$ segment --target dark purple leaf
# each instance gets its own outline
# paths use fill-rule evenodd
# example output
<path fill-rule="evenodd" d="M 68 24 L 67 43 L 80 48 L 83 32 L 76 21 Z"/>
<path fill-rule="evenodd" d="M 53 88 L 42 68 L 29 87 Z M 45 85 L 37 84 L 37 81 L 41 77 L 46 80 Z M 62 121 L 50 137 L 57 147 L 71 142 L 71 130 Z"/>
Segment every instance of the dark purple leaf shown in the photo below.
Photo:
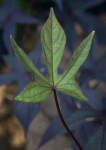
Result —
<path fill-rule="evenodd" d="M 59 9 L 62 10 L 63 10 L 63 6 L 62 1 L 64 0 L 54 0 L 57 4 Z"/>
<path fill-rule="evenodd" d="M 11 21 L 7 21 L 3 26 L 3 36 L 4 42 L 6 46 L 6 49 L 7 47 L 9 54 L 12 50 L 12 46 L 10 40 L 10 34 L 14 37 L 15 37 L 16 27 L 15 23 L 14 23 Z"/>
<path fill-rule="evenodd" d="M 6 0 L 4 4 L 4 9 L 5 7 L 8 11 L 9 9 L 10 14 L 11 13 L 17 9 L 18 7 L 18 1 L 20 0 L 14 0 L 16 1 L 12 0 Z"/>
<path fill-rule="evenodd" d="M 66 15 L 65 20 L 64 29 L 66 34 L 67 40 L 67 44 L 69 47 L 70 51 L 74 51 L 73 50 L 75 47 L 76 37 L 77 39 L 76 35 L 75 22 L 75 20 L 74 19 L 69 17 L 67 13 L 67 17 Z"/>
<path fill-rule="evenodd" d="M 96 60 L 94 64 L 92 65 L 91 63 L 91 67 L 88 69 L 82 68 L 81 73 L 79 80 L 79 83 L 82 84 L 87 82 L 91 79 L 97 79 L 97 80 L 106 82 L 106 66 L 105 68 L 106 60 L 106 56 L 105 56 L 99 60 Z"/>
<path fill-rule="evenodd" d="M 61 105 L 63 106 L 61 108 L 62 108 L 62 113 L 66 123 L 66 122 L 71 131 L 74 131 L 76 133 L 77 129 L 78 129 L 77 135 L 80 135 L 79 131 L 80 132 L 79 129 L 81 129 L 82 130 L 83 129 L 83 126 L 85 128 L 85 131 L 86 131 L 86 138 L 84 138 L 85 135 L 83 135 L 82 140 L 79 141 L 83 141 L 83 138 L 85 139 L 86 142 L 87 142 L 86 139 L 88 139 L 90 137 L 91 133 L 94 133 L 89 131 L 86 131 L 87 128 L 86 125 L 88 123 L 88 126 L 90 124 L 94 125 L 94 126 L 90 126 L 91 129 L 91 131 L 93 131 L 93 129 L 98 129 L 96 127 L 99 127 L 97 125 L 100 125 L 98 123 L 95 122 L 102 121 L 103 118 L 103 102 L 102 99 L 103 99 L 103 96 L 99 93 L 97 91 L 94 90 L 86 90 L 84 92 L 86 96 L 88 97 L 89 100 L 88 100 L 88 102 L 84 102 L 82 101 L 80 102 L 80 108 L 78 108 L 76 107 L 77 105 L 75 105 L 75 103 L 74 103 L 74 106 L 71 100 L 71 98 L 68 99 L 67 95 L 65 98 L 64 95 L 60 95 L 60 101 L 61 101 Z M 44 144 L 56 136 L 55 136 L 59 134 L 64 134 L 64 133 L 68 133 L 66 131 L 60 120 L 60 118 L 58 116 L 54 118 L 54 120 L 51 122 L 50 126 L 48 128 L 44 134 L 39 146 L 38 147 L 42 146 Z M 76 104 L 78 104 L 76 100 Z M 70 110 L 69 110 L 69 107 L 70 107 Z M 81 131 L 82 133 L 83 131 Z M 80 138 L 80 137 L 77 137 Z"/>
<path fill-rule="evenodd" d="M 6 84 L 12 82 L 13 81 L 17 81 L 18 82 L 19 75 L 18 77 L 17 73 L 13 72 L 15 73 L 11 72 L 7 72 L 9 73 L 1 73 L 0 76 L 0 85 Z"/>
<path fill-rule="evenodd" d="M 6 55 L 4 56 L 3 57 L 5 61 L 9 66 L 11 69 L 12 70 L 8 73 L 0 74 L 1 78 L 0 79 L 0 84 L 6 84 L 8 82 L 14 81 L 14 80 L 18 82 L 19 84 L 19 88 L 20 88 L 20 86 L 22 91 L 22 87 L 23 89 L 25 85 L 26 87 L 26 83 L 27 85 L 29 81 L 30 82 L 32 78 L 31 74 L 29 73 L 23 65 L 16 57 L 17 56 Z M 35 50 L 31 51 L 30 55 L 29 53 L 30 56 L 30 60 L 31 58 L 34 63 L 36 67 L 38 67 L 39 70 L 41 66 L 40 65 L 41 49 L 38 49 L 41 47 L 37 46 L 37 47 L 33 49 Z M 18 93 L 20 90 L 20 89 L 19 89 Z M 35 61 L 34 59 L 35 56 Z"/>
<path fill-rule="evenodd" d="M 95 131 L 95 133 L 91 136 L 86 145 L 84 150 L 89 150 L 87 149 L 94 150 L 101 150 L 99 149 L 104 150 L 106 149 L 106 141 L 105 143 L 106 139 L 106 124 L 103 124 L 99 129 Z"/>
<path fill-rule="evenodd" d="M 97 59 L 98 45 L 97 41 L 95 36 L 94 36 L 90 50 L 90 51 L 86 60 L 82 67 L 82 68 L 86 68 L 90 69 L 92 67 L 93 68 Z"/>
<path fill-rule="evenodd" d="M 27 24 L 25 23 L 30 24 L 34 24 L 38 23 L 38 19 L 35 18 L 27 14 L 23 11 L 21 10 L 17 10 L 19 11 L 15 11 L 17 12 L 13 14 L 12 17 L 12 21 L 15 23 L 20 23 Z"/>
<path fill-rule="evenodd" d="M 79 10 L 83 11 L 81 10 L 85 10 L 89 8 L 99 4 L 103 2 L 105 0 L 93 0 L 95 1 L 91 0 L 87 1 L 83 0 L 71 0 L 70 3 L 72 3 L 73 10 L 78 11 Z"/>
<path fill-rule="evenodd" d="M 0 15 L 1 13 L 0 22 L 0 27 L 3 28 L 3 33 L 4 31 L 3 36 L 4 42 L 9 53 L 9 55 L 12 50 L 12 47 L 10 43 L 11 43 L 10 40 L 10 34 L 15 37 L 16 28 L 16 24 L 19 23 L 30 24 L 34 23 L 34 24 L 38 23 L 38 20 L 27 14 L 24 11 L 20 10 L 19 11 L 18 4 L 18 0 L 14 1 L 15 0 L 5 0 L 7 1 L 3 4 L 5 5 L 0 5 Z"/>
<path fill-rule="evenodd" d="M 27 103 L 19 101 L 15 101 L 14 104 L 14 111 L 16 116 L 19 120 L 24 128 L 25 132 L 25 136 L 27 134 L 27 130 L 29 126 L 32 121 L 36 116 L 38 112 L 40 107 L 40 103 Z"/>
<path fill-rule="evenodd" d="M 10 68 L 11 66 L 11 71 L 15 72 L 19 72 L 22 73 L 26 72 L 26 70 L 23 64 L 18 60 L 16 56 L 12 55 L 3 55 L 3 57 L 6 63 Z"/>
<path fill-rule="evenodd" d="M 97 131 L 100 126 L 101 125 L 94 124 L 96 123 L 89 122 L 83 125 L 78 128 L 76 128 L 78 129 L 74 131 L 74 134 L 76 138 L 84 150 L 86 150 L 84 148 L 86 145 L 91 136 L 96 132 L 94 131 Z M 72 140 L 72 146 L 73 150 L 79 150 L 79 149 L 75 142 Z"/>
<path fill-rule="evenodd" d="M 1 4 L 0 6 L 0 15 L 1 13 L 0 19 L 0 23 L 1 21 L 0 26 L 1 26 L 2 21 L 6 18 L 9 12 L 9 10 L 5 8 L 5 10 Z"/>
<path fill-rule="evenodd" d="M 80 24 L 86 33 L 90 31 L 91 30 L 95 30 L 95 36 L 97 36 L 97 40 L 98 40 L 100 44 L 104 44 L 105 46 L 106 42 L 106 26 L 104 22 L 96 17 L 96 16 L 89 14 L 81 12 L 82 13 L 77 12 L 76 14 L 78 17 L 78 21 L 79 19 Z"/>
<path fill-rule="evenodd" d="M 103 111 L 105 114 L 106 110 L 106 91 L 103 96 L 103 100 L 102 98 L 103 104 Z"/>
<path fill-rule="evenodd" d="M 102 81 L 106 82 L 106 66 L 105 68 L 106 62 L 106 55 L 104 56 L 99 60 L 97 62 L 95 65 L 96 69 L 96 75 L 95 76 L 97 77 L 94 77 L 100 80 L 104 80 Z"/>
<path fill-rule="evenodd" d="M 89 100 L 87 102 L 94 110 L 98 110 L 99 111 L 103 110 L 103 101 L 102 100 L 103 96 L 100 92 L 99 94 L 99 91 L 93 90 L 91 89 L 87 90 L 89 89 L 85 90 L 84 89 L 84 94 Z"/>
<path fill-rule="evenodd" d="M 75 99 L 74 101 L 73 98 L 65 94 L 58 92 L 60 102 L 61 106 L 61 107 L 63 114 L 66 114 L 68 111 L 68 115 L 70 112 L 70 114 L 77 110 Z"/>
<path fill-rule="evenodd" d="M 80 126 L 84 124 L 85 122 L 86 124 L 86 119 L 89 117 L 96 117 L 97 119 L 98 114 L 97 112 L 90 110 L 84 110 L 82 111 L 78 110 L 74 112 L 72 113 L 74 114 L 68 114 L 66 117 L 63 113 L 64 119 L 66 122 L 71 131 L 72 131 L 76 129 Z M 55 119 L 53 120 L 48 128 L 44 134 L 42 139 L 38 147 L 38 148 L 40 147 L 53 138 L 57 135 L 67 133 L 67 132 L 64 127 L 62 123 L 61 122 L 59 117 L 55 117 Z"/>
<path fill-rule="evenodd" d="M 33 49 L 32 50 L 29 54 L 29 57 L 34 64 L 36 64 L 36 66 L 40 66 L 41 64 L 40 65 L 41 59 L 41 55 L 42 49 L 41 45 L 42 44 L 38 45 Z"/>
<path fill-rule="evenodd" d="M 31 74 L 28 72 L 21 75 L 24 76 L 23 80 L 21 76 L 19 83 L 18 81 L 18 89 L 16 93 L 17 96 L 26 86 L 31 80 L 32 78 Z"/>

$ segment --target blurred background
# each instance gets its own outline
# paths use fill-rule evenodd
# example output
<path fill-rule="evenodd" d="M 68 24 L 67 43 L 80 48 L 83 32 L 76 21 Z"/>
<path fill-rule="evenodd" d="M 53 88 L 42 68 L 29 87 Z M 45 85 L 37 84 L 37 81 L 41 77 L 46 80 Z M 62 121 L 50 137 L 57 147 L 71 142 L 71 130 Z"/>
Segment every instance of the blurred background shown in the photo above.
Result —
<path fill-rule="evenodd" d="M 0 0 L 0 150 L 36 150 L 37 146 L 41 150 L 77 150 L 75 144 L 67 134 L 67 133 L 61 125 L 59 118 L 58 118 L 53 96 L 52 95 L 46 100 L 40 103 L 27 103 L 16 101 L 14 101 L 15 96 L 21 92 L 25 86 L 29 83 L 32 78 L 31 75 L 18 60 L 14 54 L 10 40 L 10 33 L 20 46 L 22 48 L 42 74 L 47 75 L 44 55 L 42 50 L 40 38 L 42 26 L 43 26 L 49 15 L 50 7 L 53 7 L 55 14 L 64 30 L 67 38 L 66 46 L 60 66 L 59 73 L 61 73 L 69 61 L 74 51 L 86 36 L 93 30 L 95 30 L 95 34 L 90 51 L 87 59 L 76 75 L 76 79 L 87 97 L 88 97 L 89 101 L 88 103 L 82 103 L 74 98 L 59 94 L 60 103 L 63 115 L 64 115 L 70 128 L 75 134 L 77 138 L 86 150 L 91 148 L 86 148 L 84 144 L 90 145 L 89 141 L 90 137 L 94 140 L 96 135 L 92 134 L 94 130 L 98 131 L 98 141 L 102 136 L 103 140 L 101 146 L 106 148 L 106 142 L 101 134 L 99 133 L 106 134 L 105 128 L 106 118 L 106 80 L 106 0 L 91 0 L 87 1 L 83 0 Z M 84 117 L 82 113 L 84 109 L 89 110 Z M 96 149 L 94 142 L 92 145 L 92 150 Z M 76 111 L 80 112 L 75 116 Z M 73 116 L 74 120 L 70 120 Z M 69 124 L 73 123 L 73 127 Z M 89 129 L 91 131 L 88 136 Z M 79 123 L 77 119 L 80 119 Z"/>

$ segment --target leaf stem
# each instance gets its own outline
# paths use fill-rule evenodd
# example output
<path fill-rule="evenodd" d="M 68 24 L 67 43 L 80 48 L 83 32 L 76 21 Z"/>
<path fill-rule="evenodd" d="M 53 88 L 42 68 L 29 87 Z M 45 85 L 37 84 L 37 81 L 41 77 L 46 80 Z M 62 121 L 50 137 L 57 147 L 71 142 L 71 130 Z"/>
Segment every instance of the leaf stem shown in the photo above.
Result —
<path fill-rule="evenodd" d="M 59 116 L 65 128 L 74 141 L 76 143 L 80 150 L 83 150 L 81 146 L 77 140 L 72 133 L 68 127 L 64 119 L 60 110 L 60 109 L 57 97 L 56 91 L 57 90 L 53 89 L 54 97 L 57 109 L 58 113 Z"/>

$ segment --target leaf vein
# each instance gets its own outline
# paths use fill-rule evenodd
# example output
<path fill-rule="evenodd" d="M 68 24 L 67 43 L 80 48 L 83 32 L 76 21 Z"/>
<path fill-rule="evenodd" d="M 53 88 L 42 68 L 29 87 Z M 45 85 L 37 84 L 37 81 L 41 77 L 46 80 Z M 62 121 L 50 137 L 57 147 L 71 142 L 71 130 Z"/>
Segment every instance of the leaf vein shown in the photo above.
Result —
<path fill-rule="evenodd" d="M 47 91 L 50 91 L 50 89 L 48 89 L 46 90 L 41 92 L 36 94 L 37 95 L 33 95 L 25 97 L 20 97 L 23 98 L 28 98 L 35 97 L 42 94 L 43 93 Z"/>
<path fill-rule="evenodd" d="M 60 48 L 59 46 L 58 49 L 53 53 L 56 54 L 59 50 L 60 49 L 61 50 L 62 45 L 64 41 L 65 36 L 64 35 L 63 33 L 62 39 L 60 44 Z M 59 55 L 59 57 L 60 57 L 60 56 Z"/>

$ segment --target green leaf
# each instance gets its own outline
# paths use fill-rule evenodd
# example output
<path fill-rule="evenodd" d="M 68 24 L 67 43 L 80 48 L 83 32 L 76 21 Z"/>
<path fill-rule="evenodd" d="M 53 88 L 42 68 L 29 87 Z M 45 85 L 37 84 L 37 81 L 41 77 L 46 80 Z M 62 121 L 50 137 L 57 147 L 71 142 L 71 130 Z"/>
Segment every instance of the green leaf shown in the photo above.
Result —
<path fill-rule="evenodd" d="M 52 91 L 52 89 L 48 87 L 44 86 L 41 86 L 37 84 L 34 80 L 32 80 L 21 93 L 22 94 L 20 94 L 14 99 L 26 102 L 36 102 L 44 100 L 50 95 L 51 95 Z"/>
<path fill-rule="evenodd" d="M 41 38 L 42 47 L 44 51 L 48 72 L 48 76 L 44 77 L 37 69 L 29 59 L 27 55 L 24 52 L 17 44 L 12 37 L 13 36 L 10 36 L 13 47 L 14 50 L 16 55 L 19 59 L 31 73 L 33 77 L 33 79 L 20 95 L 18 95 L 15 99 L 27 102 L 35 102 L 43 100 L 47 98 L 51 93 L 53 89 L 54 89 L 82 100 L 87 100 L 87 99 L 83 94 L 79 86 L 75 80 L 75 76 L 78 70 L 85 60 L 89 52 L 92 40 L 94 33 L 94 31 L 83 41 L 74 53 L 71 59 L 64 72 L 60 75 L 57 72 L 58 67 L 60 63 L 65 45 L 66 41 L 66 37 L 64 32 L 61 26 L 57 20 L 54 13 L 53 8 L 51 8 L 50 12 L 49 17 L 42 29 Z"/>

